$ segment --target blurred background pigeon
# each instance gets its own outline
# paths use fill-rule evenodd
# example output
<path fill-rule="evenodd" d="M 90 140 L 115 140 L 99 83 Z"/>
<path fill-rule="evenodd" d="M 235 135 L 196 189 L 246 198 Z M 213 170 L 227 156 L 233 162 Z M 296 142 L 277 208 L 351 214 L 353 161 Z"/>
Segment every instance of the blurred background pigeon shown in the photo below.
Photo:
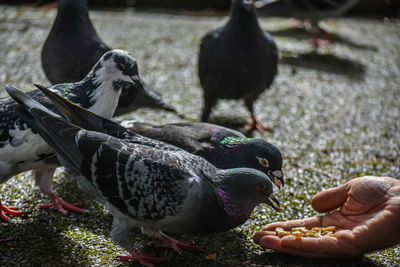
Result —
<path fill-rule="evenodd" d="M 49 34 L 43 46 L 41 55 L 42 65 L 44 71 L 49 81 L 53 84 L 78 81 L 84 78 L 85 76 L 104 53 L 110 50 L 110 47 L 105 44 L 99 37 L 89 18 L 87 0 L 61 0 L 59 3 L 58 12 L 56 18 Z M 115 115 L 120 115 L 132 111 L 141 107 L 160 108 L 168 111 L 176 112 L 174 108 L 166 103 L 162 98 L 160 94 L 152 90 L 143 81 L 144 89 L 139 92 L 139 95 L 132 95 L 136 90 L 123 89 Z M 128 100 L 135 100 L 133 103 Z"/>
<path fill-rule="evenodd" d="M 283 16 L 290 16 L 306 22 L 306 27 L 311 35 L 311 40 L 314 46 L 320 46 L 332 43 L 332 39 L 328 32 L 323 29 L 319 24 L 319 21 L 325 18 L 342 15 L 352 8 L 359 0 L 259 0 L 256 5 L 257 8 L 262 8 L 262 13 L 266 15 Z"/>
<path fill-rule="evenodd" d="M 277 48 L 271 36 L 262 31 L 258 23 L 253 4 L 253 0 L 233 0 L 232 3 L 229 21 L 222 27 L 208 33 L 202 38 L 200 46 L 198 65 L 198 72 L 201 84 L 204 91 L 204 104 L 201 119 L 204 122 L 208 120 L 211 111 L 219 99 L 244 99 L 246 106 L 251 114 L 250 129 L 257 129 L 261 131 L 269 129 L 260 123 L 255 116 L 253 103 L 258 97 L 263 92 L 271 85 L 277 72 L 278 54 Z"/>
<path fill-rule="evenodd" d="M 59 165 L 54 156 L 54 152 L 26 122 L 20 118 L 16 112 L 18 105 L 12 98 L 2 98 L 0 102 L 0 182 L 3 183 L 13 176 L 24 171 L 33 170 L 33 175 L 40 190 L 51 198 L 52 203 L 42 205 L 41 207 L 55 206 L 61 212 L 66 214 L 65 208 L 72 211 L 81 212 L 85 211 L 64 201 L 53 192 L 51 184 L 55 168 Z M 120 93 L 123 88 L 131 90 L 140 90 L 141 86 L 136 60 L 127 52 L 120 50 L 111 50 L 105 54 L 93 68 L 91 72 L 80 82 L 55 85 L 49 89 L 68 99 L 106 118 L 111 118 L 117 106 Z M 51 110 L 57 111 L 51 101 L 38 90 L 31 90 L 28 95 Z M 5 206 L 1 204 L 0 208 L 3 212 L 3 219 L 9 220 L 4 213 L 16 215 Z"/>
<path fill-rule="evenodd" d="M 67 169 L 76 173 L 80 188 L 95 195 L 107 208 L 114 217 L 111 238 L 131 255 L 122 257 L 123 260 L 131 259 L 150 267 L 152 262 L 164 261 L 167 259 L 139 253 L 131 244 L 128 231 L 133 227 L 141 227 L 143 233 L 163 240 L 167 246 L 178 252 L 185 250 L 195 250 L 199 248 L 191 241 L 179 241 L 166 235 L 163 231 L 186 234 L 202 234 L 229 230 L 245 222 L 258 204 L 265 203 L 275 208 L 280 204 L 273 194 L 272 184 L 267 175 L 254 169 L 242 168 L 223 170 L 218 169 L 202 158 L 172 146 L 172 150 L 159 149 L 138 143 L 129 143 L 106 134 L 85 130 L 63 120 L 60 116 L 56 116 L 25 94 L 9 86 L 6 91 L 21 104 L 18 114 L 30 123 L 49 144 L 57 151 L 59 160 Z"/>

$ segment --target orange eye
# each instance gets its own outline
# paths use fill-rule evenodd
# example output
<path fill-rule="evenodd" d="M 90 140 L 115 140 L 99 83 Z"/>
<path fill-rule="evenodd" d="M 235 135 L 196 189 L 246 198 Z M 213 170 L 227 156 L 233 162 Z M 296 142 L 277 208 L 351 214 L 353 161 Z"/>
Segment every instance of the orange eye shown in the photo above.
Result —
<path fill-rule="evenodd" d="M 263 159 L 259 159 L 260 164 L 264 166 L 265 167 L 269 167 L 269 163 L 266 159 L 262 158 Z"/>
<path fill-rule="evenodd" d="M 257 191 L 261 192 L 265 190 L 266 186 L 261 184 L 262 185 L 258 185 L 257 187 Z"/>

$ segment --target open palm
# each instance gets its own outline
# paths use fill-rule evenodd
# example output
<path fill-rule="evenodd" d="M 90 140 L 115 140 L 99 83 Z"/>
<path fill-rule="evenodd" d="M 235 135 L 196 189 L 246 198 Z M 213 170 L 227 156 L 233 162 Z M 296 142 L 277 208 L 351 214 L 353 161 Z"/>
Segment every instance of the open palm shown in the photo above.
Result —
<path fill-rule="evenodd" d="M 265 226 L 262 231 L 255 234 L 254 241 L 264 248 L 268 248 L 283 252 L 306 257 L 347 257 L 358 256 L 366 252 L 384 248 L 400 243 L 400 181 L 389 177 L 379 177 L 367 176 L 354 179 L 341 186 L 323 191 L 314 196 L 312 200 L 312 207 L 319 212 L 330 212 L 325 215 L 312 217 L 305 219 L 273 223 Z M 297 239 L 293 236 L 278 237 L 275 233 L 275 227 L 281 227 L 285 230 L 303 226 L 307 228 L 317 227 L 337 226 L 334 236 L 317 238 L 305 237 Z"/>

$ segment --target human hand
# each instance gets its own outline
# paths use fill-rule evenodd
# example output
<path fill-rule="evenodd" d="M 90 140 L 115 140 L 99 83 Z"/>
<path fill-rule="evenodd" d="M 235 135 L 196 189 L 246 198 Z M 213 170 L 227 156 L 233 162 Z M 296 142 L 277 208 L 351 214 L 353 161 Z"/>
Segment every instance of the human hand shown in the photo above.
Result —
<path fill-rule="evenodd" d="M 323 191 L 315 195 L 312 200 L 312 206 L 318 213 L 331 212 L 325 215 L 303 219 L 284 222 L 277 222 L 265 226 L 262 231 L 255 234 L 253 241 L 263 247 L 299 256 L 316 258 L 333 257 L 353 257 L 368 252 L 389 247 L 400 243 L 400 180 L 387 177 L 380 177 L 366 176 L 351 180 L 343 185 Z M 275 228 L 280 227 L 285 230 L 289 230 L 294 227 L 303 227 L 309 228 L 316 227 L 337 226 L 336 231 L 332 237 L 325 236 L 320 238 L 304 237 L 297 239 L 293 236 L 278 237 L 275 233 Z"/>

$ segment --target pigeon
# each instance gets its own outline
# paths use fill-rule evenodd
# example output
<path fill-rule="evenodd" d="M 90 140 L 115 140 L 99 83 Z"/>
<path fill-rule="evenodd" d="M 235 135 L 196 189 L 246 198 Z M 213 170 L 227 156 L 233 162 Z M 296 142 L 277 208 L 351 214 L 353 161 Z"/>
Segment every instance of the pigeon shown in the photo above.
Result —
<path fill-rule="evenodd" d="M 33 170 L 33 175 L 40 190 L 53 201 L 49 204 L 44 204 L 40 207 L 56 206 L 61 213 L 67 213 L 63 207 L 71 211 L 83 212 L 83 210 L 70 205 L 64 201 L 53 192 L 51 187 L 52 175 L 59 164 L 54 155 L 54 150 L 44 142 L 36 132 L 32 130 L 28 124 L 17 115 L 16 110 L 18 104 L 11 98 L 2 98 L 0 102 L 0 183 L 4 183 L 11 177 L 21 172 Z M 141 90 L 140 79 L 138 72 L 138 67 L 135 58 L 125 51 L 119 50 L 111 50 L 105 54 L 82 81 L 74 83 L 66 83 L 53 86 L 49 89 L 105 118 L 111 118 L 117 106 L 120 93 L 123 88 L 139 91 Z M 39 90 L 31 90 L 27 94 L 51 110 L 55 110 L 54 104 Z M 7 214 L 17 215 L 5 206 L 0 204 L 1 216 L 4 220 L 9 221 Z"/>
<path fill-rule="evenodd" d="M 273 183 L 279 188 L 284 185 L 282 166 L 282 155 L 278 148 L 272 144 L 260 139 L 247 138 L 241 133 L 235 130 L 212 124 L 206 123 L 194 122 L 174 123 L 161 125 L 157 125 L 146 122 L 126 121 L 122 121 L 120 126 L 118 123 L 101 117 L 65 99 L 42 86 L 36 85 L 54 104 L 59 111 L 72 123 L 86 129 L 106 133 L 115 137 L 131 142 L 132 136 L 136 140 L 138 134 L 144 137 L 174 145 L 191 153 L 202 157 L 218 168 L 225 169 L 244 167 L 257 169 L 267 174 Z M 143 137 L 141 143 L 145 142 Z"/>
<path fill-rule="evenodd" d="M 267 130 L 256 118 L 254 113 L 253 104 L 260 94 L 271 85 L 277 72 L 278 56 L 278 50 L 271 36 L 263 31 L 259 26 L 252 0 L 233 0 L 231 7 L 230 17 L 227 23 L 222 27 L 207 33 L 201 40 L 198 62 L 198 73 L 201 85 L 204 92 L 204 104 L 202 112 L 201 119 L 204 122 L 208 120 L 211 110 L 216 104 L 218 99 L 244 99 L 246 106 L 250 112 L 252 120 L 250 124 L 250 129 Z"/>
<path fill-rule="evenodd" d="M 41 56 L 42 66 L 48 80 L 53 84 L 78 81 L 84 78 L 85 76 L 104 53 L 111 50 L 98 36 L 89 18 L 87 0 L 60 0 L 59 4 L 57 16 L 49 34 L 43 46 Z M 144 90 L 141 90 L 139 95 L 131 95 L 137 91 L 127 88 L 122 90 L 119 103 L 115 115 L 117 116 L 137 109 L 141 107 L 159 108 L 177 113 L 175 109 L 164 101 L 160 94 L 150 89 L 148 85 L 144 83 Z M 131 103 L 130 100 L 136 100 Z"/>
<path fill-rule="evenodd" d="M 256 3 L 256 8 L 268 7 L 263 8 L 263 13 L 281 16 L 291 16 L 304 21 L 304 20 L 308 21 L 310 26 L 308 27 L 311 34 L 311 39 L 312 43 L 315 47 L 322 46 L 332 43 L 332 38 L 327 31 L 319 26 L 319 21 L 325 18 L 338 16 L 344 14 L 354 6 L 359 0 L 261 0 Z M 324 39 L 319 38 L 322 35 Z"/>
<path fill-rule="evenodd" d="M 223 170 L 217 168 L 204 159 L 171 145 L 164 144 L 162 149 L 138 143 L 130 143 L 107 134 L 88 130 L 72 124 L 39 104 L 27 95 L 9 86 L 6 91 L 20 104 L 17 112 L 26 121 L 56 150 L 58 159 L 66 169 L 75 173 L 80 188 L 93 195 L 106 207 L 113 217 L 111 237 L 114 242 L 124 248 L 130 255 L 121 257 L 121 260 L 134 260 L 146 266 L 152 266 L 152 262 L 166 261 L 168 259 L 147 254 L 142 254 L 131 245 L 128 233 L 132 227 L 140 227 L 144 234 L 160 239 L 169 247 L 178 252 L 185 250 L 199 250 L 193 241 L 178 241 L 163 232 L 186 234 L 203 234 L 215 232 L 226 231 L 244 223 L 258 204 L 265 203 L 274 208 L 279 207 L 279 202 L 273 194 L 273 186 L 267 175 L 253 168 L 239 168 Z"/>
<path fill-rule="evenodd" d="M 248 138 L 240 132 L 214 124 L 197 122 L 172 123 L 168 124 L 158 125 L 147 122 L 129 121 L 122 121 L 122 125 L 128 128 L 132 131 L 141 135 L 177 146 L 189 152 L 202 157 L 218 168 L 225 169 L 243 167 L 254 168 L 266 173 L 274 184 L 279 188 L 284 185 L 282 166 L 282 155 L 279 149 L 271 143 L 260 139 L 252 138 Z"/>

